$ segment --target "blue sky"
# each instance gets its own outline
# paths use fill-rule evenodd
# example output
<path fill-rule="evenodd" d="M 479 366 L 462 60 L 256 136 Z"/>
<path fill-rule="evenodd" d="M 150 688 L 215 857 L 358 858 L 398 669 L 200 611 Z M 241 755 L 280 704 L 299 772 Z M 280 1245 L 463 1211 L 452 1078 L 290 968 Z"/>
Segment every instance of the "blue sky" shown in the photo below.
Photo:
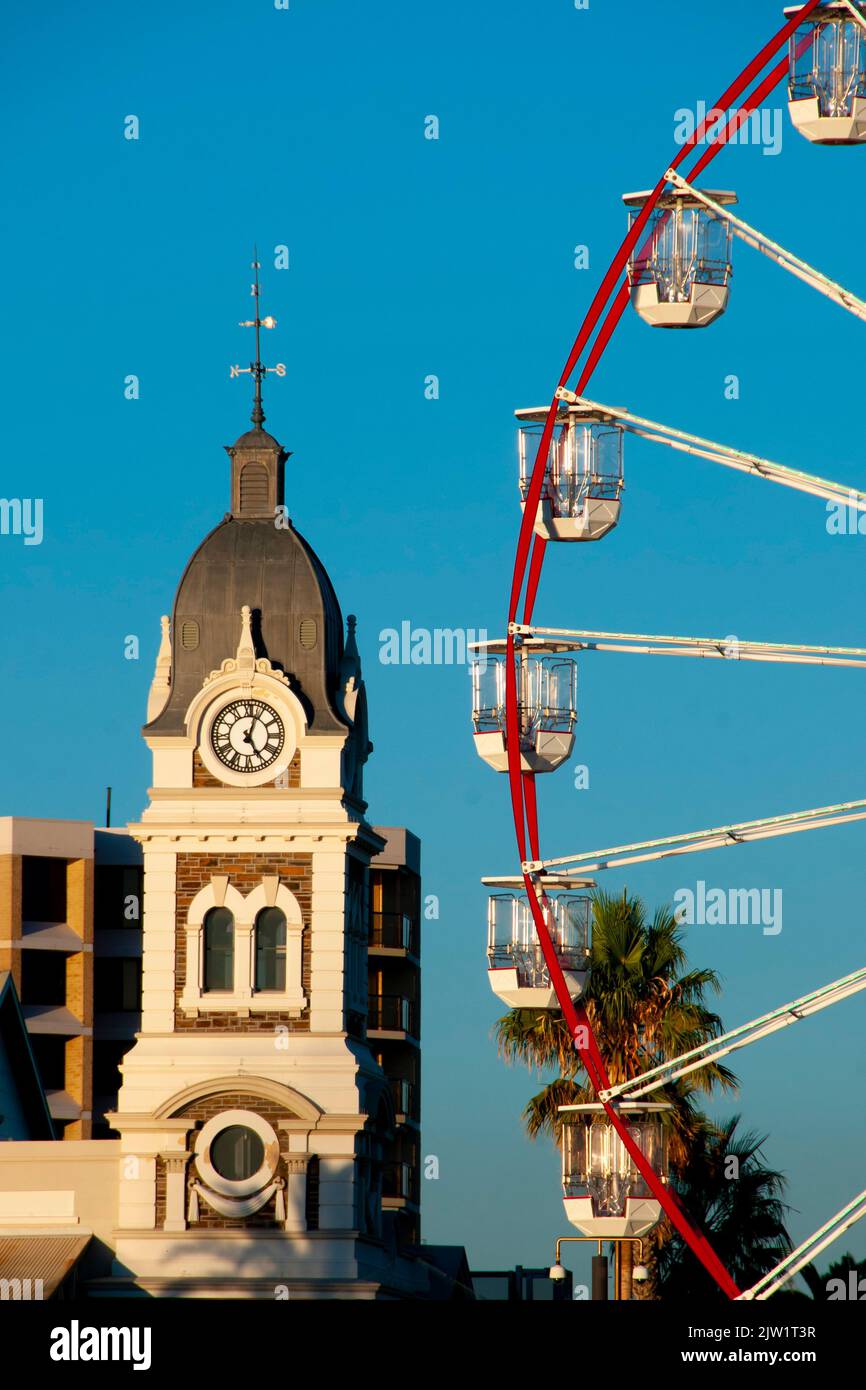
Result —
<path fill-rule="evenodd" d="M 110 782 L 116 822 L 139 817 L 149 779 L 140 726 L 163 614 L 191 549 L 228 508 L 227 445 L 246 427 L 249 383 L 229 380 L 228 364 L 247 361 L 248 265 L 254 239 L 263 260 L 263 307 L 280 321 L 266 346 L 288 375 L 266 389 L 267 424 L 293 453 L 286 475 L 290 514 L 327 563 L 345 612 L 357 612 L 376 751 L 367 771 L 371 816 L 422 836 L 425 887 L 442 905 L 424 935 L 424 1153 L 439 1156 L 440 1178 L 424 1185 L 426 1239 L 466 1244 L 474 1267 L 549 1264 L 555 1235 L 566 1233 L 553 1148 L 524 1139 L 519 1118 L 533 1079 L 498 1062 L 490 1032 L 499 1011 L 484 975 L 485 875 L 517 869 L 506 786 L 472 753 L 466 669 L 382 665 L 378 634 L 407 620 L 415 627 L 503 628 L 519 519 L 512 409 L 548 401 L 580 322 L 627 224 L 621 193 L 651 186 L 673 156 L 677 110 L 715 99 L 780 24 L 780 6 L 751 0 L 678 11 L 675 32 L 635 5 L 632 42 L 623 44 L 630 6 L 565 0 L 352 4 L 346 0 L 216 3 L 20 7 L 7 20 L 7 211 L 3 223 L 4 494 L 44 498 L 44 543 L 0 536 L 5 625 L 3 813 L 99 819 Z M 590 790 L 576 791 L 568 771 L 539 784 L 543 850 L 550 855 L 861 797 L 866 737 L 857 717 L 862 673 L 590 654 L 581 660 L 577 761 L 590 767 Z M 550 548 L 535 617 L 568 626 L 864 645 L 864 536 L 828 536 L 823 503 L 628 439 L 623 523 L 599 546 Z M 595 398 L 862 488 L 861 325 L 739 244 L 729 314 L 705 333 L 659 334 L 627 315 L 591 387 Z M 723 975 L 721 1010 L 729 1027 L 861 965 L 863 829 L 856 826 L 607 876 L 657 904 L 685 885 L 781 888 L 785 926 L 777 938 L 753 928 L 691 927 L 689 957 Z M 862 1187 L 864 1053 L 861 999 L 754 1048 L 738 1061 L 744 1124 L 769 1134 L 766 1156 L 789 1175 L 795 1237 L 812 1231 Z M 707 186 L 737 189 L 744 217 L 857 291 L 866 291 L 858 240 L 864 212 L 862 151 L 810 147 L 783 116 L 781 154 L 743 145 L 718 156 Z M 141 660 L 124 659 L 126 635 L 140 637 Z M 290 247 L 290 270 L 271 268 L 279 244 Z M 140 377 L 140 399 L 123 399 L 127 374 Z M 589 246 L 590 270 L 573 267 L 577 244 Z M 140 118 L 139 141 L 122 136 L 128 114 Z M 440 377 L 439 400 L 424 399 L 427 375 Z M 440 139 L 424 139 L 426 116 L 439 117 Z M 740 378 L 740 399 L 724 398 L 729 375 Z M 866 1253 L 862 1231 L 843 1244 Z"/>

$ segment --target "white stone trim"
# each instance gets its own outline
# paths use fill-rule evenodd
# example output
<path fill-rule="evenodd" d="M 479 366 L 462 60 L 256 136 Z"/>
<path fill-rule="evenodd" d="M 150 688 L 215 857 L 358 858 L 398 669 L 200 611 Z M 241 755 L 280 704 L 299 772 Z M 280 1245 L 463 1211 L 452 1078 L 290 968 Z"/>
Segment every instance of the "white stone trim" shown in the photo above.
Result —
<path fill-rule="evenodd" d="M 271 784 L 288 768 L 306 733 L 306 717 L 300 701 L 281 679 L 268 673 L 256 671 L 246 680 L 240 680 L 236 672 L 231 672 L 210 681 L 196 694 L 187 711 L 186 718 L 188 736 L 198 750 L 203 764 L 218 781 L 229 787 L 250 788 Z M 279 756 L 270 766 L 255 773 L 232 772 L 213 753 L 210 738 L 213 723 L 224 706 L 235 700 L 259 698 L 275 709 L 282 722 L 284 730 L 284 744 Z"/>
<path fill-rule="evenodd" d="M 303 913 L 297 899 L 276 875 L 267 875 L 245 898 L 225 875 L 214 875 L 209 883 L 199 891 L 191 903 L 184 928 L 186 940 L 186 978 L 179 1005 L 192 1018 L 201 1012 L 234 1012 L 243 1015 L 272 1011 L 298 1018 L 308 1003 L 303 991 L 302 960 Z M 286 916 L 286 988 L 282 991 L 255 991 L 255 925 L 258 913 L 268 906 L 277 906 Z M 225 906 L 232 912 L 234 920 L 234 965 L 233 988 L 229 991 L 205 991 L 204 986 L 203 924 L 207 913 L 216 906 Z"/>
<path fill-rule="evenodd" d="M 196 1167 L 204 1183 L 217 1194 L 236 1199 L 248 1197 L 261 1191 L 274 1177 L 279 1162 L 280 1148 L 278 1136 L 270 1124 L 260 1116 L 251 1111 L 236 1109 L 224 1111 L 206 1122 L 197 1136 L 194 1149 Z M 255 1132 L 263 1142 L 264 1150 L 263 1162 L 255 1174 L 244 1180 L 228 1180 L 218 1173 L 209 1159 L 212 1141 L 226 1129 L 233 1126 L 241 1126 Z"/>

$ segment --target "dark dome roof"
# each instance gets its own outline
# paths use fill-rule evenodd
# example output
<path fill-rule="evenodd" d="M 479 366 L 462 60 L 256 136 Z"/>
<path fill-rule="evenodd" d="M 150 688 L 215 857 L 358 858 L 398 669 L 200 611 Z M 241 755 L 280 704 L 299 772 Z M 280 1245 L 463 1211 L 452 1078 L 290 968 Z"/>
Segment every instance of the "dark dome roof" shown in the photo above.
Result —
<path fill-rule="evenodd" d="M 249 519 L 229 516 L 206 537 L 189 561 L 178 588 L 173 612 L 171 694 L 165 708 L 147 728 L 148 733 L 171 734 L 184 731 L 184 714 L 208 675 L 236 653 L 241 633 L 241 607 L 247 603 L 253 612 L 253 634 L 257 656 L 265 657 L 291 677 L 294 691 L 305 705 L 311 733 L 345 733 L 346 726 L 337 713 L 334 696 L 338 686 L 343 644 L 343 623 L 338 601 L 325 569 L 311 547 L 291 526 L 277 527 L 272 517 Z"/>
<path fill-rule="evenodd" d="M 248 448 L 271 448 L 280 455 L 284 452 L 282 446 L 271 434 L 260 428 L 254 428 L 247 431 L 239 437 L 231 447 L 232 450 Z"/>

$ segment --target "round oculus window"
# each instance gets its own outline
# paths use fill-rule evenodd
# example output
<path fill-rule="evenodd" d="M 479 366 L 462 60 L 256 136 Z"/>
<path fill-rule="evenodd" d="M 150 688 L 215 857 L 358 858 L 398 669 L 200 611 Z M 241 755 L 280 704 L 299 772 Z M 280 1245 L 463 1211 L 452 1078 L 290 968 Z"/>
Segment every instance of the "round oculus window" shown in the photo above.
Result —
<path fill-rule="evenodd" d="M 231 1125 L 219 1132 L 210 1143 L 210 1162 L 213 1168 L 220 1176 L 229 1181 L 243 1181 L 250 1178 L 260 1170 L 264 1162 L 265 1153 L 262 1138 L 253 1130 L 243 1125 Z"/>

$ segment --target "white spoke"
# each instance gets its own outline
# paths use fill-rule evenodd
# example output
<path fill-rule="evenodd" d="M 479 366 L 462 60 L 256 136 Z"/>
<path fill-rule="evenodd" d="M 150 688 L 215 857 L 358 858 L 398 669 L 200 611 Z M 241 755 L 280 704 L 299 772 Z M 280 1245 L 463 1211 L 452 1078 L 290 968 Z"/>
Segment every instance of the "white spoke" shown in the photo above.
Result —
<path fill-rule="evenodd" d="M 607 651 L 621 653 L 682 656 L 701 658 L 850 667 L 866 667 L 866 648 L 776 643 L 746 640 L 735 637 L 714 638 L 625 633 L 540 627 L 514 623 L 510 628 L 512 635 L 521 637 L 525 647 L 542 646 L 549 651 Z M 495 642 L 487 642 L 488 650 L 497 646 Z"/>
<path fill-rule="evenodd" d="M 682 1077 L 848 998 L 866 989 L 866 966 L 856 972 L 808 994 L 704 1044 L 600 1093 L 602 1101 L 625 1096 L 634 1099 L 650 1093 Z"/>
<path fill-rule="evenodd" d="M 581 875 L 592 874 L 608 868 L 658 860 L 673 856 L 732 846 L 809 830 L 845 824 L 866 819 L 866 799 L 758 820 L 744 822 L 640 842 L 524 863 L 523 872 L 534 874 L 570 865 L 580 866 Z"/>
<path fill-rule="evenodd" d="M 669 169 L 665 177 L 676 186 L 687 191 L 717 217 L 727 221 L 741 240 L 774 261 L 784 269 L 862 320 L 866 320 L 866 303 L 843 287 L 736 216 L 729 209 L 689 183 L 673 170 Z"/>
<path fill-rule="evenodd" d="M 741 1294 L 738 1301 L 764 1301 L 769 1298 L 855 1224 L 866 1215 L 866 1189 L 835 1216 L 747 1291 Z"/>
<path fill-rule="evenodd" d="M 607 414 L 629 433 L 715 463 L 860 511 L 866 511 L 866 493 L 843 484 L 782 465 L 770 460 L 640 417 L 620 408 L 606 406 L 560 387 L 555 396 L 564 402 Z"/>

